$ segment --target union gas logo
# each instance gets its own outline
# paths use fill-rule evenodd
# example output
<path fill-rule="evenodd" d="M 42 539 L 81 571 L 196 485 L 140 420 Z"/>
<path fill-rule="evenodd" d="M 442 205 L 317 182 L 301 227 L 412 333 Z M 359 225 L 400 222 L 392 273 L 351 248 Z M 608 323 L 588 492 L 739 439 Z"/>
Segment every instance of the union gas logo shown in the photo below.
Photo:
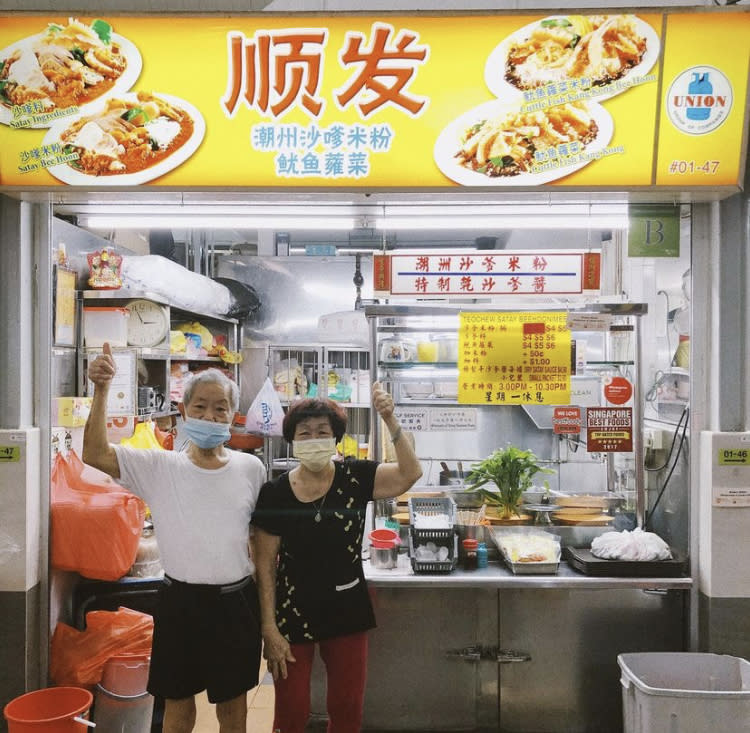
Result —
<path fill-rule="evenodd" d="M 722 72 L 712 66 L 697 66 L 685 70 L 675 78 L 669 88 L 666 99 L 666 110 L 670 120 L 676 128 L 690 135 L 703 135 L 716 129 L 727 119 L 733 103 L 732 85 Z"/>

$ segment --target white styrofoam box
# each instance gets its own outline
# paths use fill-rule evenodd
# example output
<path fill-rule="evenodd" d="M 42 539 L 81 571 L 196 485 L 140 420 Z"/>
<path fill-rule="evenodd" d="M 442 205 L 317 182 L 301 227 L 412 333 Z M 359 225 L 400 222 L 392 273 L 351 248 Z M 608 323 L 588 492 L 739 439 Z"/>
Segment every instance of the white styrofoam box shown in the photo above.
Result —
<path fill-rule="evenodd" d="M 370 374 L 368 370 L 357 370 L 357 375 L 356 379 L 357 385 L 357 391 L 356 402 L 363 403 L 369 404 L 371 400 L 371 393 L 372 387 L 371 385 Z M 355 397 L 353 394 L 352 398 L 354 401 Z"/>
<path fill-rule="evenodd" d="M 367 346 L 369 342 L 369 336 L 368 325 L 363 311 L 342 311 L 321 315 L 318 320 L 317 335 L 319 340 L 325 343 L 340 343 Z"/>
<path fill-rule="evenodd" d="M 129 311 L 122 307 L 114 307 L 86 306 L 83 308 L 84 314 L 84 343 L 87 348 L 101 348 L 106 341 L 113 347 L 127 347 L 127 331 Z"/>
<path fill-rule="evenodd" d="M 724 733 L 747 733 L 750 729 L 750 662 L 738 657 L 706 653 L 674 652 L 648 652 L 642 653 L 619 654 L 617 660 L 620 667 L 623 701 L 624 733 L 663 733 L 674 730 L 680 733 L 705 733 L 712 730 Z"/>

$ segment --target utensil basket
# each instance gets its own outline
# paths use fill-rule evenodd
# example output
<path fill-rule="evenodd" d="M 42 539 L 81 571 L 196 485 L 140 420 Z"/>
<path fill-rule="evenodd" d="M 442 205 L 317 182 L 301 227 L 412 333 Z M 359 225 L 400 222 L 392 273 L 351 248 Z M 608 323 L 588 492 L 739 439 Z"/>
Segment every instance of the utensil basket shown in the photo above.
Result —
<path fill-rule="evenodd" d="M 458 554 L 457 535 L 455 529 L 429 529 L 419 530 L 409 527 L 409 555 L 412 568 L 415 573 L 449 573 L 457 566 Z M 445 561 L 433 560 L 418 560 L 415 554 L 417 547 L 428 543 L 432 541 L 435 545 L 447 547 L 449 552 L 448 557 Z"/>
<path fill-rule="evenodd" d="M 456 515 L 456 504 L 452 497 L 423 497 L 411 496 L 408 500 L 408 506 L 410 525 L 414 528 L 416 515 L 431 516 L 441 515 L 443 514 L 447 515 L 450 528 L 455 525 Z"/>
<path fill-rule="evenodd" d="M 409 531 L 409 554 L 413 571 L 417 573 L 449 573 L 455 568 L 458 558 L 457 536 L 455 527 L 456 511 L 455 501 L 449 497 L 410 497 L 408 504 L 410 522 Z M 445 561 L 418 559 L 415 554 L 418 547 L 426 544 L 430 541 L 439 547 L 447 547 L 449 555 Z M 415 522 L 418 515 L 426 517 L 444 515 L 448 517 L 448 527 L 440 528 L 415 528 Z"/>

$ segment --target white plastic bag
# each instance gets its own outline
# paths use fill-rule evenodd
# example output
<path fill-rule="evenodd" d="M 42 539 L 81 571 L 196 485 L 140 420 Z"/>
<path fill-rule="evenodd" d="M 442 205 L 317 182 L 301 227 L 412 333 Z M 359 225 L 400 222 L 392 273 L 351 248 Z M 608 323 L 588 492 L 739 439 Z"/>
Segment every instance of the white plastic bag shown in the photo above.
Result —
<path fill-rule="evenodd" d="M 173 306 L 200 313 L 211 313 L 223 315 L 230 311 L 233 301 L 230 291 L 226 286 L 198 273 L 193 272 L 176 262 L 158 255 L 123 256 L 121 272 L 124 287 L 140 291 L 148 291 L 161 296 Z"/>
<path fill-rule="evenodd" d="M 266 436 L 282 436 L 282 423 L 284 415 L 282 405 L 270 379 L 267 377 L 251 405 L 246 416 L 246 432 L 259 433 Z"/>

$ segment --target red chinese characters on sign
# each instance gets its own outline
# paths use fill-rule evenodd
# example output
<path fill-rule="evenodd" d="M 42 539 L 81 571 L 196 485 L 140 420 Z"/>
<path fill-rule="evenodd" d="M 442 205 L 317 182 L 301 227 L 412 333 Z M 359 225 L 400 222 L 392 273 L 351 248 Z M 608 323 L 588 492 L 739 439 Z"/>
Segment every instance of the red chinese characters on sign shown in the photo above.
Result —
<path fill-rule="evenodd" d="M 570 385 L 570 333 L 566 323 L 566 314 L 562 312 L 525 312 L 521 313 L 461 313 L 459 335 L 459 402 L 469 404 L 538 404 L 569 405 Z M 580 410 L 575 408 L 578 412 L 578 426 L 580 431 Z"/>
<path fill-rule="evenodd" d="M 297 105 L 313 118 L 318 118 L 323 112 L 326 101 L 319 96 L 322 80 L 328 35 L 328 29 L 285 29 L 277 31 L 258 30 L 249 40 L 244 34 L 235 32 L 228 35 L 228 83 L 222 106 L 231 119 L 241 103 L 266 115 L 278 119 Z M 366 48 L 364 34 L 352 31 L 347 32 L 343 48 L 338 56 L 342 68 L 359 66 L 347 83 L 335 91 L 334 99 L 341 110 L 355 104 L 364 118 L 386 105 L 397 106 L 412 116 L 420 114 L 428 100 L 411 95 L 407 89 L 414 79 L 419 65 L 428 59 L 429 47 L 416 45 L 418 34 L 402 29 L 397 34 L 392 26 L 376 22 L 372 27 L 372 44 Z"/>
<path fill-rule="evenodd" d="M 586 413 L 587 437 L 587 452 L 633 452 L 633 435 L 632 408 L 626 407 L 617 408 L 611 407 L 588 407 Z"/>
<path fill-rule="evenodd" d="M 338 55 L 343 67 L 359 64 L 361 69 L 349 83 L 335 93 L 337 103 L 343 109 L 358 97 L 362 100 L 356 104 L 364 118 L 384 105 L 390 104 L 403 109 L 413 116 L 421 112 L 428 100 L 412 96 L 406 92 L 406 88 L 412 81 L 416 73 L 416 65 L 424 63 L 428 57 L 428 47 L 414 45 L 418 37 L 417 33 L 401 29 L 389 47 L 390 38 L 394 31 L 392 26 L 376 22 L 373 26 L 373 40 L 369 49 L 363 49 L 364 37 L 361 33 L 347 32 L 345 49 Z"/>
<path fill-rule="evenodd" d="M 391 282 L 390 292 L 394 295 L 406 295 L 416 293 L 423 295 L 475 295 L 479 293 L 494 295 L 544 295 L 577 294 L 582 292 L 582 275 L 587 253 L 506 253 L 489 255 L 478 251 L 470 254 L 410 255 L 392 255 Z"/>

